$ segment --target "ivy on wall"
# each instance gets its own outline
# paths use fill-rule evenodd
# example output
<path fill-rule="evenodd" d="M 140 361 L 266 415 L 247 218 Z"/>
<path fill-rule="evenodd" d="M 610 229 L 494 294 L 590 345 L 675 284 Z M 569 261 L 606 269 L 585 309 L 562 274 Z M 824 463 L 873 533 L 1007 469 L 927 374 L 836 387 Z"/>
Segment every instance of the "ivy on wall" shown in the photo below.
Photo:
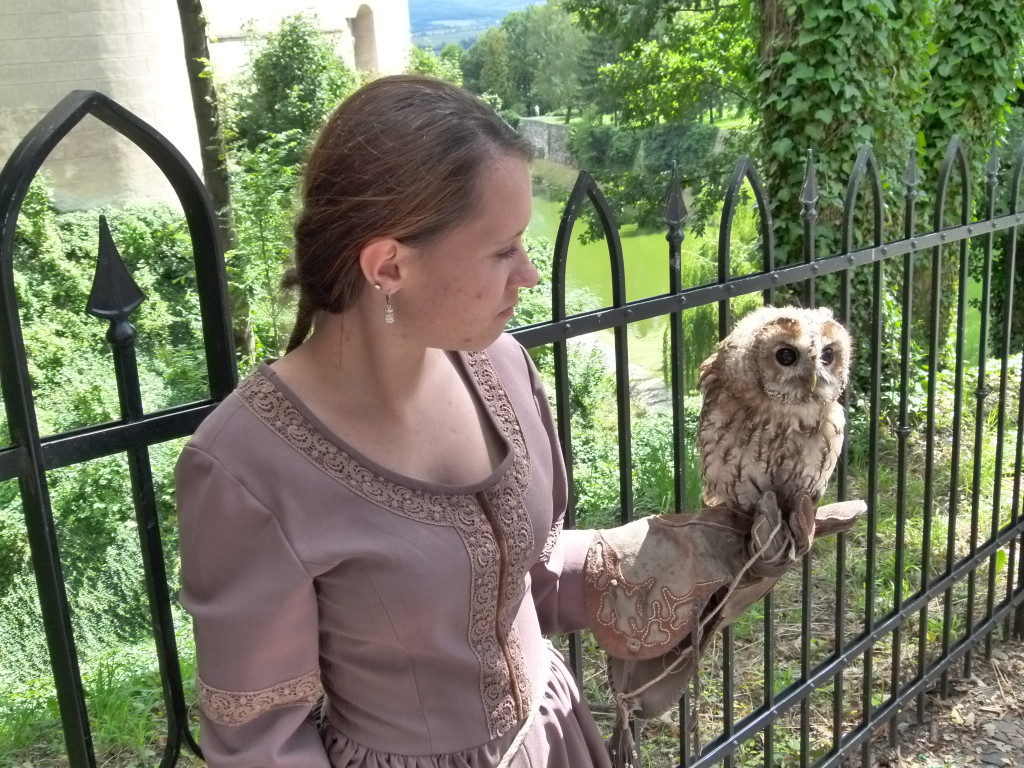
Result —
<path fill-rule="evenodd" d="M 870 143 L 879 165 L 886 199 L 886 237 L 901 235 L 903 181 L 909 152 L 916 146 L 921 173 L 917 231 L 932 227 L 936 201 L 927 194 L 936 187 L 938 169 L 952 135 L 958 134 L 967 148 L 976 205 L 982 199 L 983 169 L 990 146 L 1001 138 L 1006 117 L 1018 88 L 1024 25 L 1024 5 L 1011 0 L 973 3 L 936 0 L 764 0 L 756 5 L 760 29 L 756 102 L 761 105 L 760 153 L 765 180 L 773 198 L 779 263 L 799 262 L 803 248 L 800 192 L 807 148 L 815 150 L 819 193 L 818 254 L 838 252 L 843 197 L 859 144 Z M 950 249 L 943 270 L 939 345 L 946 343 L 957 289 L 956 250 Z M 870 330 L 869 271 L 860 269 L 853 278 L 858 301 L 854 309 L 853 330 L 863 338 Z M 915 321 L 929 316 L 930 254 L 921 254 L 915 270 Z M 898 265 L 886 265 L 886 305 L 897 305 Z M 822 303 L 836 303 L 836 282 L 820 282 L 819 298 Z M 871 233 L 866 222 L 857 220 L 854 246 L 869 244 Z M 947 210 L 959 210 L 964 191 L 954 185 L 946 202 Z M 897 332 L 898 317 L 888 319 L 887 338 Z M 862 198 L 858 210 L 870 209 Z"/>

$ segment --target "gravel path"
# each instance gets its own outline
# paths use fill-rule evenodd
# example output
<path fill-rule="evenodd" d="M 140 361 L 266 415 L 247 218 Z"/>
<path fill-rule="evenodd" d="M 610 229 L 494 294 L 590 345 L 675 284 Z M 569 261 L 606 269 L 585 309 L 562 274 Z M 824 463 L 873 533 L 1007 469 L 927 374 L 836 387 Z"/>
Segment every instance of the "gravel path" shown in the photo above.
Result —
<path fill-rule="evenodd" d="M 899 747 L 895 750 L 887 749 L 884 733 L 879 740 L 876 755 L 877 765 L 895 768 L 962 768 L 969 766 L 980 768 L 1024 768 L 1024 642 L 1014 641 L 995 646 L 991 660 L 985 660 L 983 650 L 975 653 L 971 678 L 963 678 L 963 662 L 954 665 L 951 677 L 951 697 L 942 700 L 936 689 L 928 693 L 924 723 L 918 724 L 913 712 L 907 714 L 900 726 Z"/>

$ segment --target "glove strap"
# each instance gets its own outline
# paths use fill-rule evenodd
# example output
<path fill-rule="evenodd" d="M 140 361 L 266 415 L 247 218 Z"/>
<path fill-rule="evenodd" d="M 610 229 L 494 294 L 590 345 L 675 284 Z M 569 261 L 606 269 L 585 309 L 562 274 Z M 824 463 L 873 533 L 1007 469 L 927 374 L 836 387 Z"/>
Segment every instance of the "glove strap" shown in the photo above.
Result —
<path fill-rule="evenodd" d="M 609 751 L 612 760 L 613 768 L 632 768 L 639 762 L 631 726 L 631 714 L 634 708 L 632 694 L 626 693 L 615 693 L 616 720 L 613 730 Z M 631 659 L 624 662 L 622 675 L 623 687 L 628 688 L 629 682 L 636 667 L 636 659 Z"/>

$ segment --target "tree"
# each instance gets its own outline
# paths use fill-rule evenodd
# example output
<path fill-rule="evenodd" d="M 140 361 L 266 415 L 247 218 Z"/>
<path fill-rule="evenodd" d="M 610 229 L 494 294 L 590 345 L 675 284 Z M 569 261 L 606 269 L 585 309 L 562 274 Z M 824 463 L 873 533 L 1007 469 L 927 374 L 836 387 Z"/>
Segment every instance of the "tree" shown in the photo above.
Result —
<path fill-rule="evenodd" d="M 596 114 L 617 114 L 622 108 L 621 101 L 609 87 L 605 79 L 600 76 L 600 70 L 618 60 L 621 49 L 617 40 L 613 36 L 584 31 L 585 39 L 583 49 L 579 54 L 581 102 L 585 109 L 593 109 Z"/>
<path fill-rule="evenodd" d="M 460 62 L 461 50 L 458 46 L 449 46 L 439 55 L 431 50 L 413 46 L 410 53 L 409 71 L 415 73 L 431 76 L 461 86 L 463 78 Z M 454 55 L 448 49 L 454 47 L 459 53 Z"/>
<path fill-rule="evenodd" d="M 330 40 L 321 32 L 315 18 L 297 15 L 284 18 L 278 29 L 259 42 L 252 38 L 248 66 L 233 88 L 231 124 L 235 132 L 229 150 L 233 191 L 236 197 L 235 245 L 226 255 L 236 346 L 245 361 L 256 359 L 258 355 L 278 353 L 275 345 L 280 338 L 282 308 L 277 281 L 289 256 L 287 234 L 293 221 L 297 167 L 314 135 L 328 115 L 356 86 L 359 80 L 339 59 Z"/>
<path fill-rule="evenodd" d="M 507 35 L 501 27 L 492 27 L 484 32 L 467 52 L 464 58 L 464 83 L 473 92 L 479 94 L 495 94 L 504 106 L 511 107 L 515 102 L 515 93 L 512 83 L 510 46 Z"/>
<path fill-rule="evenodd" d="M 569 114 L 580 102 L 582 91 L 582 60 L 586 42 L 586 35 L 574 22 L 572 16 L 556 5 L 531 5 L 527 9 L 508 14 L 498 27 L 487 30 L 467 52 L 464 61 L 465 82 L 468 88 L 476 93 L 492 93 L 498 96 L 505 107 L 521 114 L 532 112 L 534 106 L 545 112 L 564 108 Z"/>
<path fill-rule="evenodd" d="M 443 47 L 439 54 L 441 60 L 446 62 L 452 66 L 457 66 L 461 73 L 462 60 L 466 50 L 461 45 L 454 43 L 449 43 Z"/>
<path fill-rule="evenodd" d="M 232 110 L 235 139 L 252 150 L 269 136 L 297 130 L 308 142 L 328 115 L 358 84 L 358 78 L 338 57 L 331 42 L 319 28 L 315 18 L 299 14 L 284 18 L 278 30 L 270 34 L 261 42 L 252 41 L 253 49 L 246 74 L 239 83 Z M 305 143 L 300 143 L 290 161 L 298 161 L 305 148 Z"/>
<path fill-rule="evenodd" d="M 749 21 L 735 7 L 715 12 L 678 13 L 662 23 L 656 37 L 637 41 L 614 61 L 601 68 L 600 78 L 620 100 L 623 117 L 630 122 L 645 125 L 661 122 L 684 122 L 696 119 L 704 112 L 722 107 L 726 103 L 743 103 L 749 100 L 752 82 L 753 47 L 749 32 Z"/>
<path fill-rule="evenodd" d="M 568 13 L 555 5 L 530 6 L 525 13 L 533 30 L 530 36 L 535 53 L 533 57 L 538 63 L 533 79 L 533 93 L 546 112 L 564 108 L 566 123 L 570 120 L 573 108 L 580 104 L 582 93 L 582 54 L 586 47 L 586 36 Z"/>
<path fill-rule="evenodd" d="M 177 0 L 181 26 L 186 66 L 199 142 L 204 181 L 214 207 L 218 214 L 222 240 L 227 248 L 231 248 L 234 241 L 230 218 L 230 202 L 228 174 L 225 162 L 224 147 L 218 95 L 215 81 L 210 75 L 207 65 L 210 57 L 208 43 L 206 21 L 203 14 L 201 0 Z"/>

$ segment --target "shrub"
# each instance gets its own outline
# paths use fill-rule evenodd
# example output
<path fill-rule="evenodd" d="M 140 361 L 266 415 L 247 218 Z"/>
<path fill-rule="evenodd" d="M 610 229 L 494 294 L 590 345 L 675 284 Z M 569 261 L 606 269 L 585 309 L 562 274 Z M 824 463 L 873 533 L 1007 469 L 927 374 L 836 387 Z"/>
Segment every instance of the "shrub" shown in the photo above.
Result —
<path fill-rule="evenodd" d="M 598 182 L 614 214 L 621 223 L 635 223 L 642 231 L 663 228 L 665 204 L 673 167 L 678 169 L 681 186 L 689 192 L 689 209 L 688 226 L 699 233 L 720 208 L 723 190 L 734 156 L 745 153 L 749 142 L 743 131 L 729 131 L 724 141 L 720 140 L 721 132 L 716 126 L 702 123 L 676 124 L 660 124 L 644 127 L 605 125 L 601 117 L 591 114 L 570 130 L 568 147 L 580 166 L 589 170 Z M 585 238 L 592 240 L 602 238 L 599 224 L 593 214 L 588 214 Z"/>
<path fill-rule="evenodd" d="M 272 135 L 297 131 L 303 140 L 291 147 L 288 163 L 298 162 L 309 141 L 328 115 L 358 84 L 358 77 L 338 58 L 331 41 L 319 28 L 316 17 L 298 14 L 283 18 L 279 29 L 258 42 L 250 30 L 250 43 L 253 47 L 246 73 L 233 85 L 235 94 L 230 103 L 230 124 L 237 141 L 252 150 Z"/>

